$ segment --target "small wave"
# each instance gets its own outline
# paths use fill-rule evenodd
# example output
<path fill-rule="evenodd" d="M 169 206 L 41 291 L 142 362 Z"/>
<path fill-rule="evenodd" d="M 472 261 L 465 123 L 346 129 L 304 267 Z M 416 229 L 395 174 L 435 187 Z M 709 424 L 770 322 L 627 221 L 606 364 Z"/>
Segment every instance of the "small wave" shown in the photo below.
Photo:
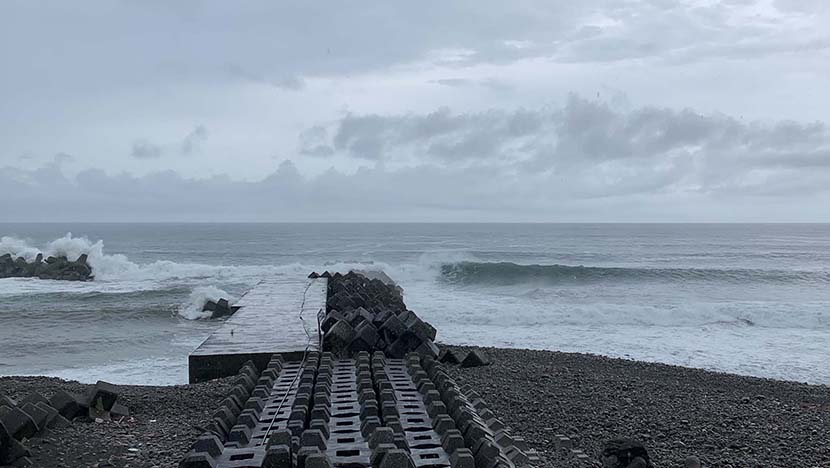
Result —
<path fill-rule="evenodd" d="M 830 271 L 799 271 L 748 269 L 659 268 L 608 267 L 530 264 L 525 265 L 508 262 L 499 262 L 495 263 L 463 261 L 459 262 L 442 264 L 440 275 L 443 280 L 450 283 L 463 284 L 513 285 L 527 283 L 537 283 L 548 284 L 552 283 L 573 284 L 611 282 L 628 282 L 657 281 L 670 282 L 693 281 L 708 281 L 738 283 L 762 282 L 769 283 L 830 283 Z"/>
<path fill-rule="evenodd" d="M 187 302 L 181 306 L 178 312 L 180 316 L 189 320 L 195 320 L 206 319 L 211 316 L 211 312 L 202 310 L 207 300 L 216 301 L 221 298 L 230 299 L 227 292 L 214 286 L 201 286 L 193 289 Z"/>

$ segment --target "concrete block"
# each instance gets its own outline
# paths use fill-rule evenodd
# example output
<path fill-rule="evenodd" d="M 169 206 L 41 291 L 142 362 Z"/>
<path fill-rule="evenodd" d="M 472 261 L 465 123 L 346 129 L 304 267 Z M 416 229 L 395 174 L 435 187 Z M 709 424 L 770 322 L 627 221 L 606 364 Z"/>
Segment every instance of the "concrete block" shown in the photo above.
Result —
<path fill-rule="evenodd" d="M 71 421 L 73 419 L 87 412 L 85 404 L 79 396 L 63 391 L 59 391 L 49 400 L 49 404 L 59 412 L 62 416 Z"/>
<path fill-rule="evenodd" d="M 222 453 L 223 447 L 222 441 L 214 434 L 209 432 L 206 432 L 197 438 L 197 440 L 192 444 L 191 449 L 192 452 L 200 452 L 207 453 L 213 457 L 217 457 Z"/>
<path fill-rule="evenodd" d="M 382 444 L 394 444 L 394 433 L 392 429 L 388 427 L 378 427 L 371 433 L 368 439 L 368 443 L 369 447 L 373 450 Z"/>
<path fill-rule="evenodd" d="M 285 429 L 271 431 L 267 443 L 267 447 L 284 445 L 285 446 L 291 446 L 291 441 L 292 435 L 290 431 Z"/>
<path fill-rule="evenodd" d="M 452 468 L 475 468 L 475 460 L 470 450 L 465 448 L 459 448 L 450 454 L 450 462 Z"/>
<path fill-rule="evenodd" d="M 130 416 L 130 411 L 126 406 L 116 402 L 112 407 L 110 414 L 112 418 L 121 418 Z"/>
<path fill-rule="evenodd" d="M 444 350 L 439 354 L 438 361 L 447 364 L 456 365 L 461 363 L 461 359 L 456 351 L 452 350 Z"/>
<path fill-rule="evenodd" d="M 18 406 L 22 406 L 28 403 L 35 405 L 38 403 L 42 403 L 49 404 L 49 400 L 44 397 L 38 393 L 34 392 L 29 394 L 23 398 L 18 402 Z"/>
<path fill-rule="evenodd" d="M 112 407 L 115 403 L 118 397 L 118 390 L 116 386 L 107 382 L 102 381 L 98 381 L 92 389 L 88 392 L 86 401 L 88 407 L 97 409 L 99 411 L 110 411 Z"/>
<path fill-rule="evenodd" d="M 206 453 L 192 452 L 187 455 L 179 464 L 179 468 L 214 468 L 218 466 L 213 457 Z"/>
<path fill-rule="evenodd" d="M 458 429 L 447 429 L 441 436 L 441 442 L 444 449 L 447 453 L 451 454 L 457 450 L 465 447 L 465 442 L 463 437 Z"/>
<path fill-rule="evenodd" d="M 0 408 L 0 422 L 2 422 L 11 436 L 15 439 L 19 441 L 30 438 L 36 434 L 39 429 L 32 417 L 27 413 L 17 407 L 4 406 Z"/>
<path fill-rule="evenodd" d="M 59 414 L 57 410 L 48 404 L 41 403 L 35 405 L 47 413 L 46 427 L 51 428 L 64 428 L 72 424 L 65 418 Z"/>
<path fill-rule="evenodd" d="M 307 456 L 305 460 L 305 468 L 333 468 L 331 461 L 327 455 L 323 453 L 315 453 Z"/>
<path fill-rule="evenodd" d="M 33 420 L 39 431 L 45 428 L 48 416 L 48 412 L 45 411 L 38 407 L 34 404 L 30 403 L 26 403 L 21 406 L 20 409 L 30 416 L 32 420 Z"/>
<path fill-rule="evenodd" d="M 271 445 L 267 448 L 262 467 L 273 468 L 292 468 L 292 454 L 290 445 L 286 444 L 281 444 L 277 445 Z"/>
<path fill-rule="evenodd" d="M 237 442 L 241 445 L 246 445 L 250 442 L 252 433 L 251 428 L 243 424 L 237 424 L 229 431 L 228 435 L 227 440 L 231 442 Z"/>
<path fill-rule="evenodd" d="M 478 350 L 474 350 L 469 352 L 465 358 L 461 361 L 461 367 L 467 368 L 474 367 L 486 366 L 492 363 L 484 352 Z"/>
<path fill-rule="evenodd" d="M 404 450 L 399 449 L 391 449 L 385 452 L 380 460 L 378 467 L 381 468 L 415 468 L 415 465 L 409 453 Z"/>
<path fill-rule="evenodd" d="M 308 429 L 303 432 L 301 436 L 301 446 L 304 447 L 312 446 L 316 447 L 322 451 L 326 451 L 326 439 L 323 434 L 320 430 L 312 429 Z"/>
<path fill-rule="evenodd" d="M 352 326 L 345 320 L 338 320 L 326 333 L 323 342 L 324 349 L 333 353 L 339 356 L 347 356 L 349 347 L 355 336 L 355 332 Z"/>

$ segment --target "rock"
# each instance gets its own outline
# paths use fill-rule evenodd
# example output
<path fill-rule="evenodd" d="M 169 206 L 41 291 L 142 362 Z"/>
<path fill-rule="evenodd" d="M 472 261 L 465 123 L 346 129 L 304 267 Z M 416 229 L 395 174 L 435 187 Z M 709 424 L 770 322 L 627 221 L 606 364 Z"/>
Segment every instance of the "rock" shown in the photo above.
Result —
<path fill-rule="evenodd" d="M 684 462 L 684 467 L 687 468 L 701 468 L 702 466 L 700 461 L 698 457 L 697 457 L 693 455 L 687 457 Z"/>
<path fill-rule="evenodd" d="M 654 468 L 651 462 L 645 446 L 636 440 L 622 439 L 613 439 L 606 442 L 602 451 L 601 458 L 604 468 Z"/>
<path fill-rule="evenodd" d="M 466 357 L 461 361 L 460 366 L 464 368 L 477 367 L 490 365 L 491 363 L 487 355 L 482 352 L 478 350 L 473 350 L 468 353 Z"/>

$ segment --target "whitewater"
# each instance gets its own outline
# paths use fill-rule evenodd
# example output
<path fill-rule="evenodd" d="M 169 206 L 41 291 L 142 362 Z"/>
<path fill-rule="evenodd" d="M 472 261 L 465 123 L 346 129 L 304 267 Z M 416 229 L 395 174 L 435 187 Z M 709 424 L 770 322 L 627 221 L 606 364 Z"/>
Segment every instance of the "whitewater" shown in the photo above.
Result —
<path fill-rule="evenodd" d="M 208 299 L 235 299 L 265 276 L 303 277 L 313 270 L 345 271 L 356 269 L 384 271 L 404 288 L 406 304 L 439 329 L 439 342 L 583 352 L 772 378 L 830 384 L 828 339 L 830 331 L 830 225 L 749 225 L 313 224 L 0 224 L 0 252 L 32 259 L 38 252 L 75 258 L 86 252 L 96 280 L 78 283 L 25 279 L 0 279 L 0 375 L 52 375 L 86 382 L 105 379 L 120 383 L 173 384 L 186 382 L 186 355 L 220 324 L 207 319 L 200 306 Z"/>

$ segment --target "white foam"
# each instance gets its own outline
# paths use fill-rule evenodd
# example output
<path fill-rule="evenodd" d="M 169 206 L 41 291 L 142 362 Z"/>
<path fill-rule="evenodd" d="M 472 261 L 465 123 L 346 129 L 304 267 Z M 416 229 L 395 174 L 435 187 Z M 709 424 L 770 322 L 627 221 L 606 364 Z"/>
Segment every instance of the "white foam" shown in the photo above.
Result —
<path fill-rule="evenodd" d="M 207 301 L 217 301 L 221 298 L 231 300 L 227 292 L 212 285 L 210 286 L 201 286 L 194 288 L 190 295 L 188 302 L 182 305 L 177 313 L 186 319 L 193 320 L 206 319 L 211 316 L 211 312 L 202 310 Z"/>

